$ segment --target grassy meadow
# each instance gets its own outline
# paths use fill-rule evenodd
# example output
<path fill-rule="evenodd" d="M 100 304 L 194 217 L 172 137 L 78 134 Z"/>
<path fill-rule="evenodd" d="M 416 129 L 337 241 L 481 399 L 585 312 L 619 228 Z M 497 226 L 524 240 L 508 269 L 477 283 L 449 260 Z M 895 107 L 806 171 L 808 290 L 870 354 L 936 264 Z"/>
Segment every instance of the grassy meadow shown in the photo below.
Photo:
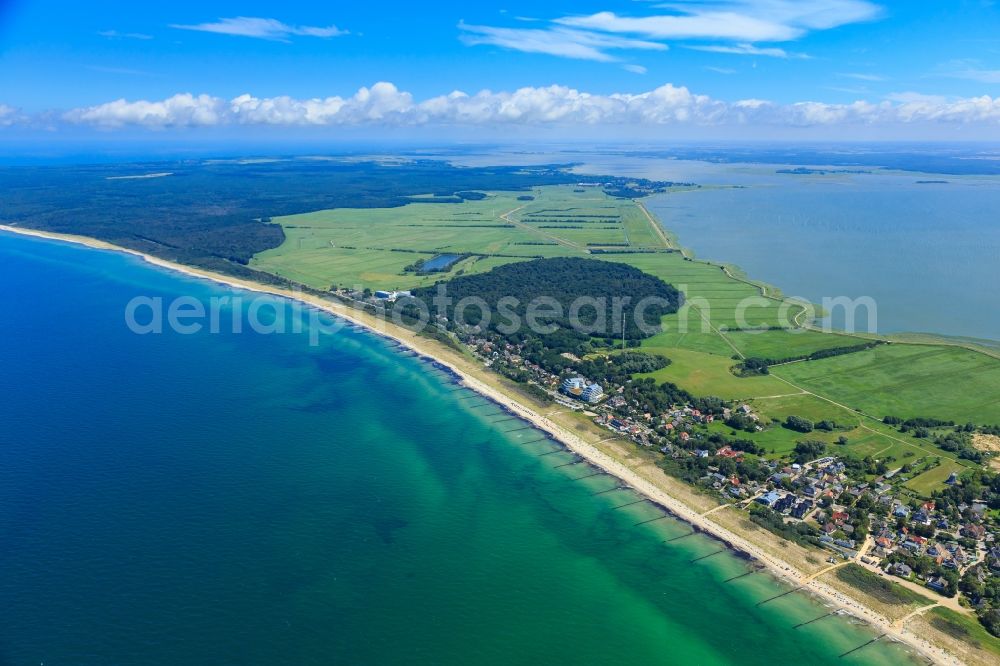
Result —
<path fill-rule="evenodd" d="M 272 219 L 284 229 L 286 240 L 281 246 L 255 255 L 251 266 L 321 289 L 359 285 L 376 289 L 406 289 L 425 285 L 456 274 L 485 272 L 501 264 L 538 257 L 584 256 L 594 249 L 667 249 L 642 212 L 632 201 L 611 198 L 598 189 L 568 186 L 547 186 L 527 192 L 484 192 L 484 199 L 442 203 L 433 198 L 413 198 L 413 203 L 393 208 L 338 208 Z M 405 269 L 419 259 L 428 259 L 442 253 L 471 254 L 446 273 L 419 274 Z"/>
<path fill-rule="evenodd" d="M 1000 423 L 1000 361 L 987 355 L 957 347 L 892 344 L 857 353 L 773 368 L 773 374 L 850 407 L 879 418 L 889 414 L 904 417 L 931 417 L 965 423 L 969 421 L 982 424 Z"/>
<path fill-rule="evenodd" d="M 663 332 L 643 341 L 642 350 L 670 357 L 671 365 L 650 375 L 660 381 L 670 381 L 695 394 L 749 402 L 761 416 L 762 432 L 738 434 L 757 441 L 773 456 L 788 454 L 802 439 L 824 440 L 832 451 L 846 455 L 895 458 L 900 464 L 920 461 L 906 486 L 921 496 L 940 486 L 950 473 L 970 464 L 936 448 L 930 440 L 913 438 L 877 421 L 885 415 L 933 417 L 961 422 L 1000 423 L 1000 360 L 968 349 L 928 344 L 893 344 L 825 359 L 772 366 L 770 375 L 743 378 L 731 371 L 741 357 L 781 359 L 862 343 L 858 337 L 799 328 L 794 318 L 802 312 L 802 305 L 776 296 L 720 264 L 687 258 L 634 200 L 611 198 L 598 188 L 563 185 L 537 187 L 525 192 L 490 191 L 481 200 L 411 196 L 412 203 L 397 208 L 340 208 L 274 218 L 287 237 L 282 246 L 254 255 L 251 266 L 324 290 L 335 286 L 406 290 L 463 274 L 482 273 L 504 264 L 540 257 L 581 256 L 630 264 L 681 289 L 687 302 L 677 313 L 663 317 Z M 468 255 L 445 272 L 422 274 L 406 268 L 416 261 L 441 254 Z M 834 432 L 814 431 L 805 435 L 780 426 L 789 415 L 838 423 Z M 726 425 L 716 422 L 710 428 L 728 432 Z"/>

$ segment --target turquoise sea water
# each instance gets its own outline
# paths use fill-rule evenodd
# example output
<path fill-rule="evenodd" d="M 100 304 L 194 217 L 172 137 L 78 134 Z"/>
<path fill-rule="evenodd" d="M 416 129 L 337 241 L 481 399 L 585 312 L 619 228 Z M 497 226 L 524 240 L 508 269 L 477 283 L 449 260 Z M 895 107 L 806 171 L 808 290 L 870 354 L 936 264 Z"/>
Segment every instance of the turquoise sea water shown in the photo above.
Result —
<path fill-rule="evenodd" d="M 445 373 L 369 334 L 347 329 L 311 347 L 307 336 L 219 333 L 135 335 L 124 325 L 124 306 L 133 296 L 213 298 L 231 291 L 152 268 L 132 257 L 0 234 L 0 609 L 0 664 L 490 664 L 533 663 L 792 664 L 909 663 L 901 647 L 879 642 L 841 659 L 837 656 L 870 640 L 873 631 L 834 616 L 794 630 L 793 626 L 828 612 L 799 592 L 756 606 L 787 589 L 762 572 L 723 582 L 749 570 L 746 563 L 703 534 L 663 543 L 690 530 L 673 518 L 637 525 L 662 513 L 627 490 L 611 490 L 617 482 L 573 461 L 542 435 L 453 383 Z"/>

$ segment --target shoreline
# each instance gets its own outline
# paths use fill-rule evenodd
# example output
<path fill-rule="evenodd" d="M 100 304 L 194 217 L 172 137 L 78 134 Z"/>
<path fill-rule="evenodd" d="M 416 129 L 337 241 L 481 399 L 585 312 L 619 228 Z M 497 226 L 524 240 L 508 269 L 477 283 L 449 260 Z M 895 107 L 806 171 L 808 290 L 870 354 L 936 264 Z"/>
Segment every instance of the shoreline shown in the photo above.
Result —
<path fill-rule="evenodd" d="M 661 224 L 670 248 L 691 260 L 720 268 L 732 279 L 757 289 L 762 297 L 779 302 L 789 301 L 798 303 L 799 312 L 791 319 L 801 328 L 822 333 L 831 333 L 865 340 L 880 339 L 894 344 L 909 345 L 939 345 L 959 348 L 1000 359 L 1000 340 L 926 331 L 898 331 L 882 333 L 849 332 L 836 329 L 826 330 L 816 324 L 816 320 L 825 314 L 821 305 L 801 299 L 786 296 L 783 289 L 776 284 L 751 277 L 739 265 L 699 257 L 692 248 L 683 245 L 677 232 L 672 231 Z M 654 220 L 659 220 L 640 199 L 632 199 L 646 216 Z M 664 193 L 651 196 L 664 197 L 701 191 L 697 190 L 684 190 L 674 193 Z M 803 322 L 799 319 L 811 309 L 815 318 Z"/>
<path fill-rule="evenodd" d="M 229 276 L 181 264 L 89 237 L 49 232 L 0 224 L 0 230 L 20 235 L 81 245 L 93 249 L 118 252 L 137 257 L 154 266 L 227 287 L 294 300 L 344 320 L 378 336 L 389 339 L 440 366 L 461 384 L 483 396 L 547 434 L 597 468 L 617 478 L 645 498 L 699 531 L 713 536 L 738 555 L 763 565 L 777 578 L 864 622 L 886 638 L 903 643 L 934 663 L 961 664 L 961 660 L 880 614 L 819 580 L 817 574 L 807 575 L 788 562 L 768 553 L 748 539 L 733 532 L 675 497 L 651 479 L 551 420 L 485 380 L 491 371 L 484 367 L 459 367 L 460 353 L 368 313 L 312 295 Z"/>

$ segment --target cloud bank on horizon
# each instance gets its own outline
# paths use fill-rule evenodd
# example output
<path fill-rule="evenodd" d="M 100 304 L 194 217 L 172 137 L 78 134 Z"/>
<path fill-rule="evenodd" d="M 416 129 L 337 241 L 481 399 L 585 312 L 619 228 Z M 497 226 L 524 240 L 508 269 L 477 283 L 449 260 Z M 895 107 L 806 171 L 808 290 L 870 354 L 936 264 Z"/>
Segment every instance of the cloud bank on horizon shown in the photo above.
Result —
<path fill-rule="evenodd" d="M 912 138 L 1000 136 L 1000 69 L 992 55 L 990 21 L 998 12 L 986 0 L 955 10 L 901 0 L 600 0 L 582 3 L 508 1 L 504 11 L 482 5 L 464 7 L 468 21 L 446 5 L 341 6 L 334 17 L 317 18 L 315 8 L 285 6 L 281 18 L 267 18 L 268 5 L 232 0 L 205 0 L 205 8 L 131 4 L 109 11 L 79 9 L 65 0 L 44 0 L 79 13 L 52 24 L 52 7 L 33 8 L 6 36 L 13 38 L 0 54 L 0 137 L 65 131 L 229 127 L 380 127 L 501 128 L 579 128 L 584 139 L 588 128 L 679 128 L 733 128 L 732 135 L 754 137 L 753 128 L 764 127 L 774 136 L 786 128 L 819 128 L 815 136 L 839 137 L 841 127 L 865 128 L 865 136 L 878 136 L 879 127 L 902 128 Z"/>
<path fill-rule="evenodd" d="M 381 82 L 360 89 L 353 96 L 298 99 L 286 96 L 262 98 L 244 94 L 228 100 L 210 95 L 178 94 L 159 101 L 129 101 L 122 99 L 67 111 L 59 117 L 64 123 L 109 129 L 135 127 L 155 129 L 241 125 L 302 126 L 347 126 L 370 125 L 405 126 L 491 126 L 508 124 L 601 126 L 606 125 L 660 126 L 783 125 L 803 127 L 849 124 L 880 125 L 931 122 L 967 124 L 983 123 L 1000 125 L 1000 99 L 987 96 L 953 99 L 906 93 L 880 102 L 859 101 L 848 104 L 832 104 L 812 101 L 782 104 L 752 98 L 730 102 L 691 92 L 687 87 L 666 84 L 642 93 L 593 94 L 562 86 L 527 87 L 508 92 L 484 90 L 474 94 L 457 91 L 419 101 L 391 83 Z M 18 116 L 13 108 L 0 105 L 0 121 Z M 28 117 L 18 122 L 33 122 Z"/>

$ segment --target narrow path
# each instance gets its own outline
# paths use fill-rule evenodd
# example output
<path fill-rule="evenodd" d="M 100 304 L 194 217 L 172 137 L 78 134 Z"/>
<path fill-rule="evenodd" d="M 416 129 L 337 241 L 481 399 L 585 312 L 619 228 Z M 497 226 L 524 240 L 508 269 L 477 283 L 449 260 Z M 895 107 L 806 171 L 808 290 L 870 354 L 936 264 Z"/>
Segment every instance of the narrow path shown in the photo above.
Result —
<path fill-rule="evenodd" d="M 586 251 L 582 247 L 563 238 L 547 233 L 513 218 L 511 216 L 515 213 L 525 208 L 527 204 L 525 204 L 505 213 L 499 215 L 500 219 L 521 229 L 541 236 L 567 247 L 580 251 Z"/>
<path fill-rule="evenodd" d="M 763 297 L 775 300 L 782 300 L 774 296 L 770 295 L 767 290 L 767 286 L 763 283 L 759 283 L 743 278 L 739 277 L 732 273 L 729 267 L 723 264 L 722 263 L 721 268 L 725 275 L 731 279 L 754 287 L 758 289 Z"/>
<path fill-rule="evenodd" d="M 659 237 L 665 248 L 670 249 L 677 249 L 670 241 L 665 232 L 661 224 L 654 218 L 640 201 L 633 199 L 633 201 L 643 213 L 653 229 L 655 234 Z"/>
<path fill-rule="evenodd" d="M 708 510 L 700 514 L 703 517 L 707 516 L 719 510 L 727 508 L 731 506 L 730 504 L 722 504 L 718 506 Z"/>
<path fill-rule="evenodd" d="M 715 334 L 719 336 L 741 359 L 745 359 L 746 357 L 734 344 L 731 340 L 727 337 L 716 327 L 712 323 L 709 317 L 704 314 L 698 306 L 689 305 L 689 307 L 697 312 L 701 318 Z"/>
<path fill-rule="evenodd" d="M 894 625 L 901 629 L 902 629 L 905 623 L 916 616 L 920 615 L 936 607 L 942 606 L 941 602 L 937 602 L 924 606 L 913 611 L 895 622 Z"/>
<path fill-rule="evenodd" d="M 820 576 L 836 569 L 854 561 L 852 560 L 844 560 L 846 561 L 839 562 L 823 569 L 815 573 L 808 576 L 803 580 L 806 582 L 811 582 Z"/>
<path fill-rule="evenodd" d="M 774 377 L 780 381 L 798 390 L 802 393 L 810 395 L 834 405 L 852 413 L 860 415 L 861 417 L 881 422 L 878 418 L 855 409 L 824 396 L 811 391 L 790 381 L 776 374 L 770 373 L 770 376 Z M 873 429 L 859 422 L 859 426 L 886 437 L 893 438 L 892 436 Z M 903 443 L 910 444 L 904 440 L 894 438 Z"/>
<path fill-rule="evenodd" d="M 859 415 L 862 418 L 857 422 L 859 427 L 872 433 L 886 438 L 915 449 L 926 454 L 930 454 L 931 452 L 913 443 L 880 430 L 875 429 L 864 423 L 863 419 L 867 419 L 881 423 L 881 419 L 847 406 L 827 397 L 808 390 L 786 379 L 772 373 L 771 375 L 777 379 L 802 392 L 841 408 L 851 413 Z M 967 466 L 956 459 L 954 460 L 963 466 Z"/>

